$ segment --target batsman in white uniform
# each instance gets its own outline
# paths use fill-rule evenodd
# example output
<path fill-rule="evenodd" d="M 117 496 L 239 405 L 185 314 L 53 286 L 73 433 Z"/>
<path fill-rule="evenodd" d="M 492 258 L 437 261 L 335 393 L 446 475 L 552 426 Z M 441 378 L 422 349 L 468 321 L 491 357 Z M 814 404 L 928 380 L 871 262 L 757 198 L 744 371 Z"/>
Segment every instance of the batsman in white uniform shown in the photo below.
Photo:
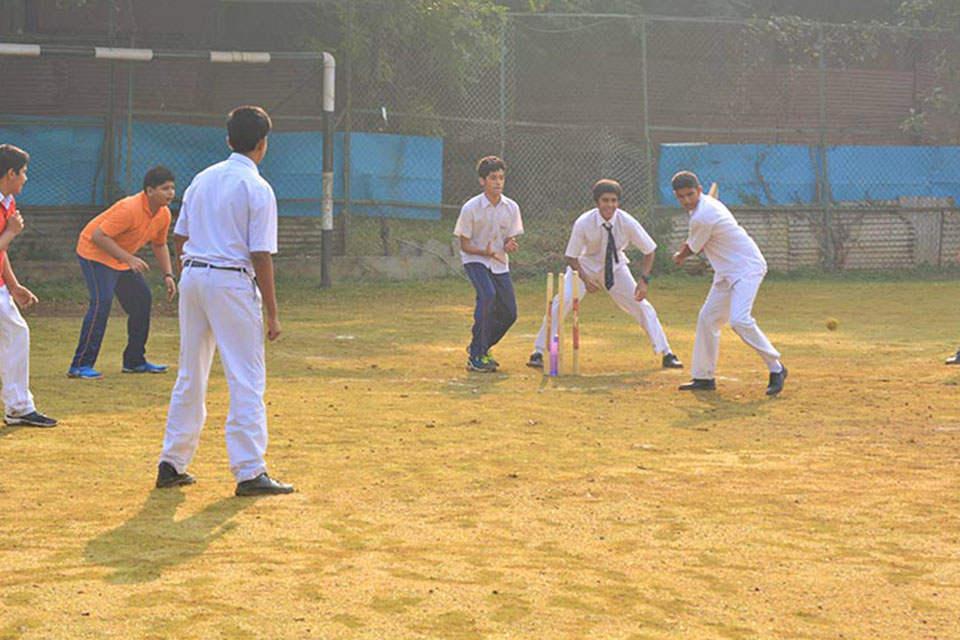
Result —
<path fill-rule="evenodd" d="M 578 288 L 579 300 L 588 294 L 606 290 L 620 308 L 632 316 L 649 337 L 655 353 L 662 356 L 662 367 L 667 368 L 682 368 L 682 364 L 672 352 L 653 305 L 647 300 L 647 291 L 657 245 L 637 220 L 619 207 L 622 196 L 622 186 L 614 180 L 602 179 L 593 186 L 593 197 L 597 207 L 582 214 L 574 223 L 565 253 L 568 265 L 564 278 L 564 306 L 562 312 L 565 316 L 571 311 L 573 303 L 573 270 L 578 272 L 584 286 Z M 546 315 L 544 317 L 527 366 L 543 368 L 543 354 L 546 347 Z M 635 280 L 624 251 L 631 244 L 644 254 L 639 283 Z M 553 331 L 558 327 L 558 295 L 551 305 Z"/>
<path fill-rule="evenodd" d="M 690 214 L 688 239 L 672 259 L 679 266 L 690 256 L 704 251 L 715 272 L 712 287 L 699 313 L 692 365 L 692 381 L 681 386 L 680 390 L 715 391 L 715 372 L 718 359 L 721 328 L 726 320 L 745 343 L 757 351 L 770 372 L 767 395 L 775 395 L 782 391 L 787 371 L 780 361 L 780 354 L 760 329 L 752 315 L 752 307 L 767 270 L 767 264 L 757 245 L 740 225 L 722 202 L 704 193 L 696 175 L 683 170 L 672 177 L 672 187 L 679 202 Z"/>
<path fill-rule="evenodd" d="M 181 269 L 179 315 L 181 338 L 178 375 L 171 398 L 156 487 L 168 487 L 191 484 L 196 480 L 186 471 L 194 456 L 206 415 L 205 394 L 215 347 L 219 351 L 229 389 L 230 401 L 225 430 L 230 468 L 237 482 L 236 495 L 262 495 L 290 493 L 295 489 L 268 476 L 264 458 L 267 447 L 267 420 L 264 398 L 266 378 L 264 355 L 262 304 L 266 306 L 266 338 L 272 341 L 280 334 L 272 258 L 277 249 L 277 203 L 272 187 L 259 175 L 258 166 L 267 152 L 267 137 L 273 122 L 260 107 L 244 106 L 233 110 L 228 117 L 228 143 L 233 152 L 226 160 L 199 172 L 185 192 L 174 232 L 176 253 Z"/>

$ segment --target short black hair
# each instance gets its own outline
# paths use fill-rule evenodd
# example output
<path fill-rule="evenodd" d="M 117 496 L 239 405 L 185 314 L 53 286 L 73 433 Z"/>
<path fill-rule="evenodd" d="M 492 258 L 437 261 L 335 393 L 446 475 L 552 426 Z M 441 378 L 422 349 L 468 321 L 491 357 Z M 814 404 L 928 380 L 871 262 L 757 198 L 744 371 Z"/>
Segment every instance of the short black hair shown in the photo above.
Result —
<path fill-rule="evenodd" d="M 30 158 L 27 152 L 13 145 L 7 144 L 0 144 L 0 178 L 4 177 L 11 169 L 18 173 L 28 164 Z"/>
<path fill-rule="evenodd" d="M 167 182 L 175 182 L 175 178 L 173 174 L 168 168 L 161 166 L 157 166 L 148 170 L 145 175 L 143 181 L 143 187 L 144 191 L 149 187 L 156 188 Z"/>
<path fill-rule="evenodd" d="M 497 171 L 506 170 L 506 165 L 502 159 L 491 154 L 480 159 L 477 164 L 477 173 L 480 178 L 484 179 L 491 173 Z"/>
<path fill-rule="evenodd" d="M 699 187 L 700 183 L 697 176 L 693 172 L 684 170 L 677 173 L 671 178 L 672 187 L 674 191 L 689 188 L 695 189 Z"/>
<path fill-rule="evenodd" d="M 600 197 L 604 194 L 609 193 L 615 194 L 620 201 L 622 198 L 622 187 L 617 181 L 610 179 L 601 179 L 595 183 L 592 190 L 593 194 L 593 198 L 595 202 L 599 202 Z"/>
<path fill-rule="evenodd" d="M 266 111 L 259 106 L 244 105 L 234 109 L 229 113 L 227 125 L 229 143 L 234 152 L 247 153 L 254 150 L 258 143 L 267 136 L 272 128 L 272 122 Z"/>

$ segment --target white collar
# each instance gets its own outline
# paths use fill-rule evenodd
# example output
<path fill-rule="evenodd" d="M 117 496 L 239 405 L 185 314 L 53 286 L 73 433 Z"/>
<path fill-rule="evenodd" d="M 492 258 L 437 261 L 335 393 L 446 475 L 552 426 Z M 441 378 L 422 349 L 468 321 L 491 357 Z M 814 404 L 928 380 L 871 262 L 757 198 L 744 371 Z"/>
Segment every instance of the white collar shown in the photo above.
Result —
<path fill-rule="evenodd" d="M 237 152 L 232 152 L 228 159 L 230 161 L 235 161 L 245 165 L 255 171 L 259 172 L 257 165 L 255 162 L 245 155 Z"/>
<path fill-rule="evenodd" d="M 598 208 L 596 210 L 596 216 L 599 226 L 603 227 L 605 228 L 607 224 L 614 226 L 620 210 L 616 209 L 614 213 L 609 220 L 604 220 L 604 219 Z"/>
<path fill-rule="evenodd" d="M 484 191 L 480 193 L 481 200 L 481 205 L 485 207 L 489 206 L 495 208 L 499 206 L 504 203 L 505 195 L 501 194 L 500 200 L 495 206 L 487 197 Z"/>
<path fill-rule="evenodd" d="M 697 206 L 692 211 L 688 211 L 688 216 L 692 216 L 698 212 L 704 205 L 705 201 L 705 198 L 708 194 L 701 193 L 698 199 Z"/>

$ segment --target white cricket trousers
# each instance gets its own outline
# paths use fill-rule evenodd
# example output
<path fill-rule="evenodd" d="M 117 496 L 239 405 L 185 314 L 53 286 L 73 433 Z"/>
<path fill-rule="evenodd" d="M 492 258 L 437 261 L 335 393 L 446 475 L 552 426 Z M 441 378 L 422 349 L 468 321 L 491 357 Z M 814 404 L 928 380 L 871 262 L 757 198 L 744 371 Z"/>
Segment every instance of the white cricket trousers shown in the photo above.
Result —
<path fill-rule="evenodd" d="M 29 389 L 29 367 L 30 335 L 29 328 L 12 298 L 6 285 L 0 285 L 0 383 L 2 383 L 2 398 L 7 416 L 18 416 L 28 414 L 35 411 L 33 396 Z"/>
<path fill-rule="evenodd" d="M 780 372 L 779 353 L 760 329 L 752 315 L 752 307 L 763 279 L 762 275 L 742 277 L 731 283 L 727 281 L 714 282 L 699 313 L 691 372 L 694 379 L 714 379 L 718 359 L 721 328 L 728 319 L 732 328 L 746 344 L 755 349 L 771 372 Z"/>
<path fill-rule="evenodd" d="M 636 282 L 626 263 L 615 266 L 614 285 L 608 292 L 620 308 L 632 316 L 649 337 L 656 354 L 663 354 L 671 352 L 670 348 L 654 307 L 647 299 L 637 302 L 634 298 Z M 573 272 L 569 266 L 564 274 L 564 318 L 572 311 L 573 297 L 572 292 Z M 534 352 L 544 353 L 546 342 L 546 317 L 545 315 L 535 341 Z M 551 307 L 553 336 L 557 335 L 557 318 L 558 296 L 555 296 Z M 582 280 L 578 286 L 579 299 L 582 300 L 587 294 L 586 286 Z"/>
<path fill-rule="evenodd" d="M 251 479 L 266 471 L 265 456 L 268 440 L 266 411 L 263 398 L 266 382 L 261 295 L 252 277 L 244 272 L 192 266 L 184 268 L 180 284 L 179 319 L 181 337 L 178 374 L 171 398 L 161 460 L 173 465 L 179 473 L 185 473 L 194 456 L 206 416 L 205 395 L 215 347 L 219 353 L 229 387 L 229 408 L 225 426 L 225 436 L 231 472 L 238 482 Z"/>

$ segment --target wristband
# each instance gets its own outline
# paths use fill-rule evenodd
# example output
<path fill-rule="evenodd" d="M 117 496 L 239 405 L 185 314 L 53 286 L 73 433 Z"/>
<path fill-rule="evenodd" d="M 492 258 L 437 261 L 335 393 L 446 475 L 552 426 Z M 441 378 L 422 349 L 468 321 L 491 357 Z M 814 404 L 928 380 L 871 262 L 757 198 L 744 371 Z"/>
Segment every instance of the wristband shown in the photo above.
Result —
<path fill-rule="evenodd" d="M 641 273 L 640 278 L 644 283 L 649 284 L 650 280 L 651 280 L 652 276 L 651 274 L 642 274 Z"/>
<path fill-rule="evenodd" d="M 166 278 L 170 278 L 176 281 L 176 279 L 174 275 L 170 273 L 166 273 L 168 274 L 164 274 L 163 278 L 166 279 Z"/>

